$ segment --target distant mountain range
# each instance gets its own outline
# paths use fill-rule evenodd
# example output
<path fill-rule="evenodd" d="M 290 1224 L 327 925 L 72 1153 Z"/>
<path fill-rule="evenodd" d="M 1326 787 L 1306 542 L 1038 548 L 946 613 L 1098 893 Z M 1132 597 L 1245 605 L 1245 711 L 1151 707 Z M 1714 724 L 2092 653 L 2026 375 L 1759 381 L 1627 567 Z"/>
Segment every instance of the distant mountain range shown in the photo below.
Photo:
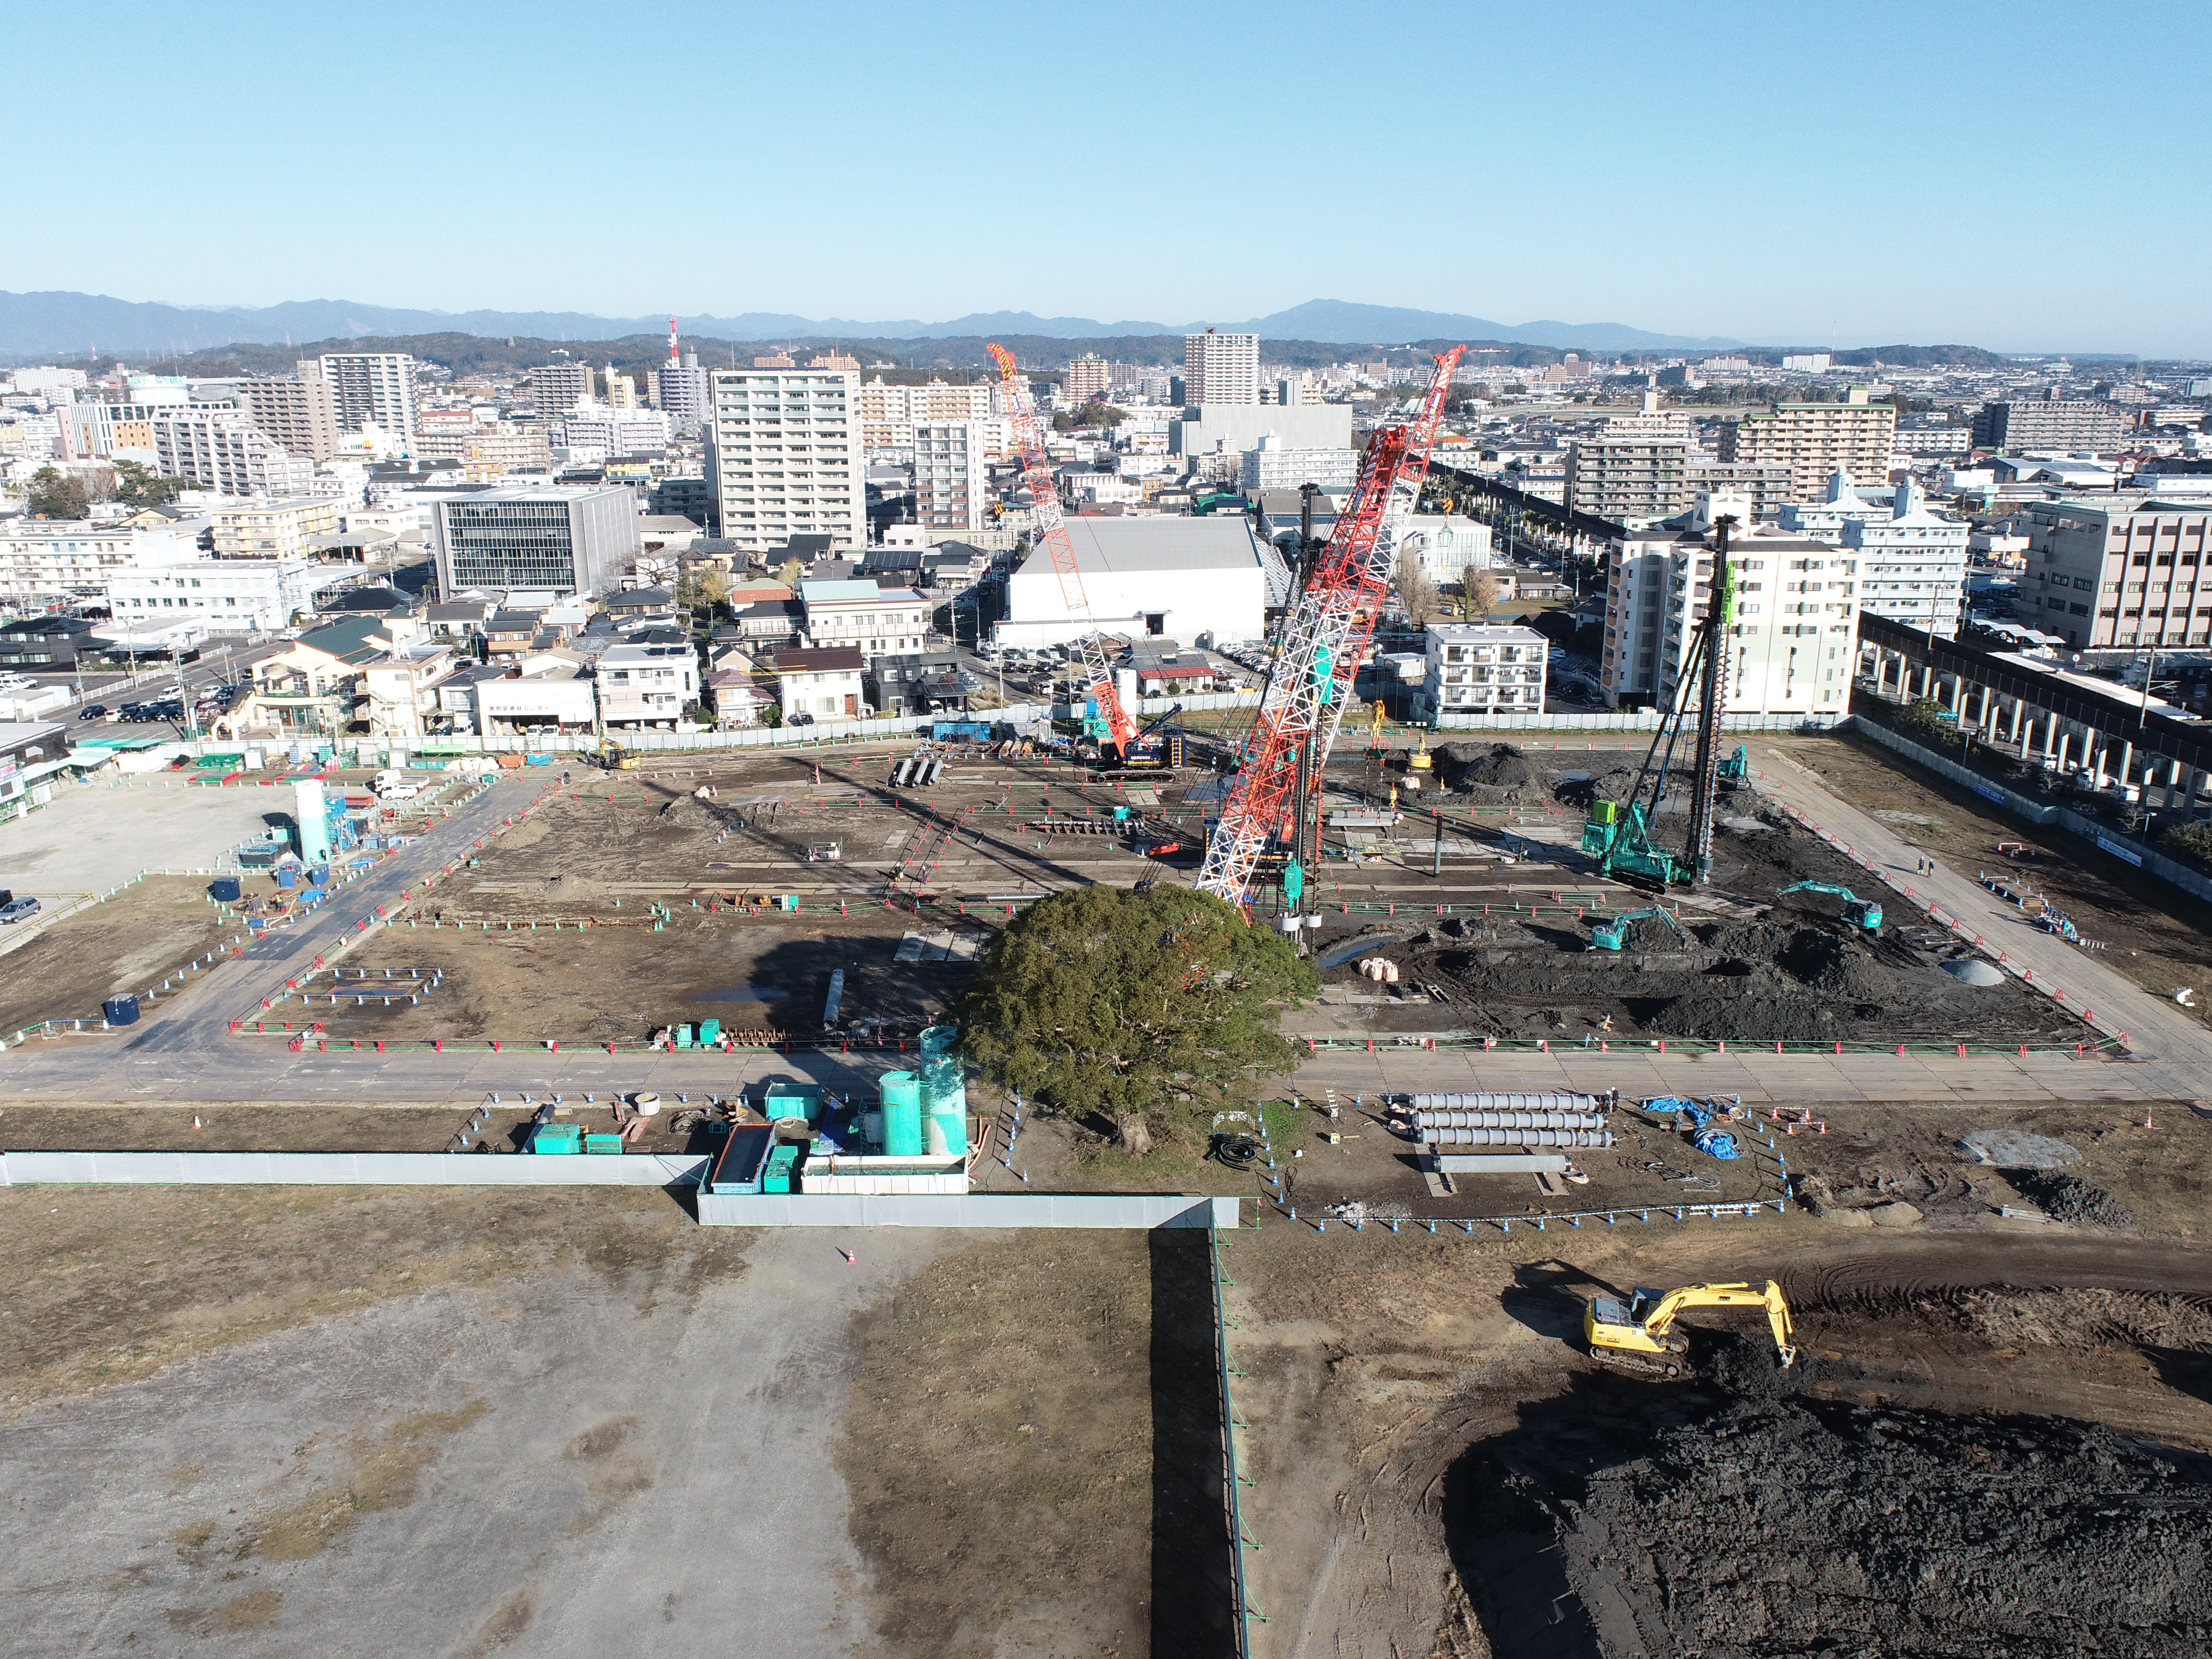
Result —
<path fill-rule="evenodd" d="M 663 331 L 665 317 L 605 318 L 580 313 L 443 312 L 388 307 L 343 301 L 302 301 L 257 308 L 177 307 L 71 292 L 0 293 L 0 355 L 179 354 L 239 343 L 260 343 L 459 332 L 486 337 L 527 336 L 552 340 L 599 341 Z M 1478 317 L 1316 299 L 1272 315 L 1240 320 L 1210 319 L 1221 331 L 1357 346 L 1457 337 L 1597 352 L 1711 350 L 1739 347 L 1740 340 L 1665 335 L 1613 323 L 1570 324 L 1547 320 L 1510 325 Z M 683 333 L 742 341 L 819 339 L 933 339 L 1010 334 L 1073 340 L 1183 334 L 1209 325 L 1039 316 L 1024 312 L 975 313 L 946 321 L 817 319 L 765 313 L 678 318 Z"/>

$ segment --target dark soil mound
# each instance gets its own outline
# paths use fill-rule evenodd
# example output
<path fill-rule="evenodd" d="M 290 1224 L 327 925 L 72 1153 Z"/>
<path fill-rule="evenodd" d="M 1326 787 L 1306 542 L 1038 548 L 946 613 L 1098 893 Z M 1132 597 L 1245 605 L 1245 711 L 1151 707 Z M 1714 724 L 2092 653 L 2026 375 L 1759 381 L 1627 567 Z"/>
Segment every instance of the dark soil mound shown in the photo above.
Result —
<path fill-rule="evenodd" d="M 1562 804 L 1586 810 L 1595 799 L 1625 800 L 1638 775 L 1637 768 L 1620 766 L 1583 778 L 1563 780 L 1554 787 L 1553 797 Z"/>
<path fill-rule="evenodd" d="M 1538 781 L 1541 775 L 1516 746 L 1506 744 L 1485 744 L 1456 743 L 1443 744 L 1434 751 L 1435 766 L 1448 789 L 1462 793 L 1476 787 L 1516 789 Z"/>
<path fill-rule="evenodd" d="M 2050 1171 L 2019 1171 L 2010 1177 L 2021 1192 L 2055 1221 L 2087 1224 L 2120 1229 L 2136 1224 L 2136 1216 L 2107 1191 L 2094 1186 L 2076 1176 Z"/>
<path fill-rule="evenodd" d="M 1802 1381 L 1743 1343 L 1688 1391 L 1646 1384 L 1586 1389 L 1525 1413 L 1516 1431 L 1476 1448 L 1453 1473 L 1446 1527 L 1496 1654 L 1699 1655 L 1713 1659 L 1813 1654 L 1904 1659 L 2054 1659 L 2062 1655 L 2151 1656 L 2206 1650 L 2212 1626 L 2212 1458 L 2128 1439 L 2101 1427 L 2041 1418 L 1971 1419 L 1810 1401 L 1793 1392 Z M 1717 1401 L 1721 1370 L 1746 1387 Z"/>

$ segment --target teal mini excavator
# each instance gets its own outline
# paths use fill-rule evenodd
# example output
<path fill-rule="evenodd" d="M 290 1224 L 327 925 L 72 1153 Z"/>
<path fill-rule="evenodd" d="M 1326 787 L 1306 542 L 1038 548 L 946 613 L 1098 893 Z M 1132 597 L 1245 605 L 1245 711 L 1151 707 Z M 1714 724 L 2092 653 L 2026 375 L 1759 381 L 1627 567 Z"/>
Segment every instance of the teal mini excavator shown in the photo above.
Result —
<path fill-rule="evenodd" d="M 1792 884 L 1778 890 L 1778 898 L 1798 892 L 1812 892 L 1835 896 L 1842 902 L 1842 920 L 1871 933 L 1878 932 L 1883 921 L 1883 909 L 1875 900 L 1858 898 L 1849 888 L 1836 884 L 1806 880 Z"/>
<path fill-rule="evenodd" d="M 1723 775 L 1748 777 L 1747 753 L 1741 744 L 1725 759 L 1720 752 L 1720 728 L 1729 690 L 1727 631 L 1735 623 L 1734 571 L 1729 562 L 1729 539 L 1735 520 L 1725 514 L 1715 520 L 1710 567 L 1702 556 L 1692 558 L 1692 608 L 1703 605 L 1693 643 L 1643 765 L 1625 801 L 1595 799 L 1585 823 L 1580 849 L 1595 859 L 1599 873 L 1657 886 L 1710 882 L 1717 791 Z M 1656 844 L 1651 833 L 1680 738 L 1690 729 L 1696 732 L 1687 838 L 1679 854 Z M 1647 804 L 1644 790 L 1647 779 L 1652 783 Z"/>
<path fill-rule="evenodd" d="M 1619 951 L 1624 949 L 1632 927 L 1638 923 L 1655 919 L 1663 922 L 1686 945 L 1687 941 L 1677 916 L 1663 908 L 1652 906 L 1622 913 L 1607 921 L 1593 923 L 1591 948 L 1608 951 Z"/>

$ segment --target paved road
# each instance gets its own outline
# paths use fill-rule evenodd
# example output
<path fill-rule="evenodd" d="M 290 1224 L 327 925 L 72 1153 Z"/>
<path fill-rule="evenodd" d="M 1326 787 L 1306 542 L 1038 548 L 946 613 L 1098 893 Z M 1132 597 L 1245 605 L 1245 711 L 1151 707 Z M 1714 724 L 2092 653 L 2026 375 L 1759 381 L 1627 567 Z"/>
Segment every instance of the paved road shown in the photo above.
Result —
<path fill-rule="evenodd" d="M 0 1060 L 0 1097 L 190 1102 L 201 1101 L 438 1102 L 474 1100 L 489 1092 L 725 1092 L 773 1077 L 805 1078 L 834 1088 L 865 1088 L 878 1072 L 903 1063 L 896 1052 L 608 1054 L 599 1050 L 491 1052 L 488 1044 L 453 1045 L 445 1053 L 290 1050 L 281 1039 L 232 1036 L 228 1022 L 258 1016 L 261 999 L 320 953 L 336 961 L 334 948 L 381 903 L 396 915 L 422 883 L 526 809 L 544 787 L 538 781 L 505 780 L 325 904 L 315 920 L 262 943 L 155 1009 L 140 1031 L 118 1043 L 103 1037 L 32 1044 Z M 1759 1103 L 1892 1101 L 1962 1105 L 1997 1101 L 2151 1101 L 2212 1097 L 2212 1036 L 2099 962 L 2029 927 L 1966 875 L 1912 876 L 1912 854 L 1887 827 L 1844 805 L 1778 750 L 1767 751 L 1764 787 L 1873 860 L 1901 884 L 1927 893 L 2078 1005 L 2093 1000 L 2100 1025 L 2128 1031 L 2133 1053 L 2118 1060 L 2051 1055 L 1776 1055 L 1748 1046 L 1721 1054 L 1663 1054 L 1640 1044 L 1533 1054 L 1392 1048 L 1322 1052 L 1297 1074 L 1297 1087 L 1310 1092 L 1332 1085 L 1345 1092 L 1463 1089 L 1620 1091 L 1625 1097 L 1686 1091 L 1736 1094 Z"/>

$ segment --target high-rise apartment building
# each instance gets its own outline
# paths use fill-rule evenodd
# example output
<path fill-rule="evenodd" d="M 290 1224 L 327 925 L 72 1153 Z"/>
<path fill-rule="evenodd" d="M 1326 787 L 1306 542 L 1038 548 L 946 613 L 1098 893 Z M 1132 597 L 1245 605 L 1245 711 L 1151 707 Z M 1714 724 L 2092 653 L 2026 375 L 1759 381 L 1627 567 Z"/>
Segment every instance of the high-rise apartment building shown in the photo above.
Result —
<path fill-rule="evenodd" d="M 1061 391 L 1064 401 L 1072 406 L 1079 406 L 1087 401 L 1105 399 L 1111 391 L 1113 364 L 1094 354 L 1085 354 L 1068 363 L 1064 373 Z"/>
<path fill-rule="evenodd" d="M 1887 481 L 1898 413 L 1892 403 L 1870 403 L 1865 387 L 1852 387 L 1842 403 L 1778 403 L 1766 411 L 1748 414 L 1723 424 L 1719 454 L 1722 462 L 1788 465 L 1792 472 L 1792 499 L 1810 499 L 1839 468 L 1862 478 Z"/>
<path fill-rule="evenodd" d="M 2035 449 L 2100 453 L 2124 447 L 2132 421 L 2127 410 L 2100 401 L 2061 399 L 2054 388 L 2042 398 L 1985 403 L 1975 418 L 1971 439 L 1974 446 L 2014 453 Z"/>
<path fill-rule="evenodd" d="M 1856 649 L 1858 610 L 1856 561 L 1838 548 L 1808 537 L 1747 525 L 1748 503 L 1740 497 L 1702 495 L 1686 526 L 1633 532 L 1611 555 L 1600 682 L 1613 705 L 1671 705 L 1687 667 L 1690 650 L 1712 599 L 1714 525 L 1723 514 L 1737 519 L 1729 556 L 1735 572 L 1735 617 L 1721 635 L 1729 656 L 1726 712 L 1834 720 L 1846 712 Z"/>
<path fill-rule="evenodd" d="M 468 587 L 544 591 L 562 595 L 607 593 L 616 587 L 623 567 L 641 548 L 635 499 L 628 488 L 553 488 L 491 489 L 439 499 L 433 503 L 432 545 L 441 592 L 449 594 Z"/>
<path fill-rule="evenodd" d="M 860 548 L 866 545 L 864 443 L 858 416 L 859 374 L 850 370 L 758 368 L 709 371 L 710 416 L 705 435 L 705 461 L 716 498 L 718 533 L 742 550 L 766 552 L 786 547 L 794 534 L 828 535 L 833 547 Z"/>
<path fill-rule="evenodd" d="M 1970 526 L 1966 522 L 1928 511 L 1917 487 L 1908 478 L 1898 483 L 1889 512 L 1849 519 L 1842 525 L 1841 543 L 1846 553 L 1856 556 L 1860 610 L 1945 638 L 1955 637 L 1965 607 Z"/>
<path fill-rule="evenodd" d="M 201 488 L 221 495 L 291 496 L 308 493 L 315 464 L 304 456 L 295 456 L 271 440 L 241 413 L 232 410 L 203 410 L 179 405 L 149 408 L 147 422 L 158 471 L 164 475 L 189 477 Z"/>
<path fill-rule="evenodd" d="M 320 462 L 337 455 L 340 435 L 334 391 L 314 360 L 300 362 L 292 378 L 259 377 L 240 381 L 234 391 L 237 405 L 270 439 L 291 453 Z"/>
<path fill-rule="evenodd" d="M 915 441 L 913 428 L 918 422 L 988 422 L 994 416 L 993 386 L 988 383 L 951 384 L 935 380 L 923 386 L 889 385 L 879 377 L 857 387 L 855 403 L 861 444 L 865 451 L 910 448 Z"/>
<path fill-rule="evenodd" d="M 1680 513 L 1686 505 L 1686 465 L 1694 448 L 1690 438 L 1653 433 L 1616 434 L 1608 431 L 1594 437 L 1575 439 L 1569 446 L 1565 461 L 1565 506 L 1569 509 L 1632 527 L 1643 527 Z"/>
<path fill-rule="evenodd" d="M 975 423 L 963 422 L 920 422 L 914 428 L 915 506 L 916 523 L 933 529 L 972 531 L 982 530 L 988 505 L 981 434 Z"/>
<path fill-rule="evenodd" d="M 357 434 L 372 425 L 402 445 L 411 445 L 418 428 L 418 403 L 414 359 L 405 353 L 342 353 L 324 355 L 320 360 L 321 372 L 332 388 L 339 430 Z"/>
<path fill-rule="evenodd" d="M 676 421 L 704 422 L 708 413 L 708 374 L 700 366 L 696 352 L 685 352 L 679 361 L 672 361 L 653 372 L 650 384 L 654 405 Z"/>
<path fill-rule="evenodd" d="M 1260 402 L 1259 367 L 1259 337 L 1255 334 L 1222 334 L 1210 328 L 1202 333 L 1185 336 L 1185 400 L 1189 404 L 1257 405 Z"/>
<path fill-rule="evenodd" d="M 530 370 L 530 385 L 535 404 L 541 417 L 549 417 L 574 407 L 576 404 L 593 401 L 594 373 L 588 364 L 578 362 L 546 364 Z"/>

